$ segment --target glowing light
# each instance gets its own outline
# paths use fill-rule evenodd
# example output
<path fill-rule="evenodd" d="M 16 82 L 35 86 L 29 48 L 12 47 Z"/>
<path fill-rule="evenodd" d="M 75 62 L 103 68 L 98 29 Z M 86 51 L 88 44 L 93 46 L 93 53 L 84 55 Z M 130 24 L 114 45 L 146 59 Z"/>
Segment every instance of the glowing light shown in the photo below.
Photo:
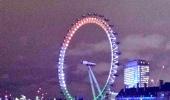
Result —
<path fill-rule="evenodd" d="M 148 76 L 149 70 L 149 65 L 143 65 L 146 63 L 142 61 L 139 62 L 141 63 L 138 63 L 138 60 L 136 61 L 137 60 L 128 62 L 127 66 L 124 71 L 124 78 L 125 76 L 124 84 L 128 86 L 128 88 L 134 87 L 134 86 L 136 87 L 138 82 L 139 86 L 139 87 L 143 87 L 145 82 L 147 85 L 149 81 L 149 74 Z"/>
<path fill-rule="evenodd" d="M 59 57 L 58 68 L 58 74 L 60 86 L 63 92 L 67 99 L 72 100 L 74 99 L 70 94 L 67 89 L 64 76 L 65 76 L 64 73 L 63 68 L 64 70 L 64 62 L 65 52 L 67 48 L 69 45 L 69 43 L 75 32 L 82 26 L 86 24 L 87 24 L 91 23 L 96 24 L 102 28 L 106 33 L 108 37 L 111 47 L 111 65 L 108 78 L 105 85 L 102 90 L 101 93 L 95 98 L 99 98 L 105 90 L 111 90 L 109 89 L 105 89 L 109 87 L 107 85 L 114 82 L 115 78 L 114 74 L 118 72 L 117 71 L 118 65 L 115 64 L 118 63 L 118 57 L 116 53 L 114 53 L 118 51 L 118 47 L 115 41 L 116 41 L 116 38 L 114 32 L 107 22 L 105 22 L 109 20 L 107 19 L 104 20 L 102 16 L 102 19 L 101 16 L 95 16 L 90 14 L 90 16 L 84 17 L 80 20 L 77 21 L 77 23 L 73 24 L 72 28 L 68 31 L 68 34 L 65 39 L 62 47 L 61 48 Z"/>
<path fill-rule="evenodd" d="M 162 68 L 163 69 L 166 67 L 163 65 Z"/>
<path fill-rule="evenodd" d="M 123 98 L 118 98 L 118 100 L 156 100 L 156 97 L 121 97 Z"/>

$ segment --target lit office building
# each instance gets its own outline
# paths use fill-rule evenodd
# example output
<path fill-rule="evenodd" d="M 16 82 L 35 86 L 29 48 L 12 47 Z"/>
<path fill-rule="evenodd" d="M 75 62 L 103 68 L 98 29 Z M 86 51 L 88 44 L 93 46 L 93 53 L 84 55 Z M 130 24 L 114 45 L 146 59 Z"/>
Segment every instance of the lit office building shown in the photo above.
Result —
<path fill-rule="evenodd" d="M 124 84 L 125 84 L 127 88 L 137 87 L 137 86 L 141 87 L 145 87 L 144 86 L 145 83 L 148 87 L 149 77 L 149 62 L 145 61 L 146 60 L 141 60 L 137 59 L 137 60 L 128 61 L 128 62 L 125 67 L 124 72 Z"/>

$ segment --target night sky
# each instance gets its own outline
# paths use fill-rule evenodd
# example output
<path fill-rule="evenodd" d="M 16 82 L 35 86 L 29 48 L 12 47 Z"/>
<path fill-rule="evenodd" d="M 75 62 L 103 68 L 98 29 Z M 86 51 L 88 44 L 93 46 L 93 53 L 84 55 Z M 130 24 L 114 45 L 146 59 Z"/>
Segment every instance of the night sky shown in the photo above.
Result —
<path fill-rule="evenodd" d="M 48 96 L 52 97 L 57 96 L 57 97 L 61 96 L 60 91 L 57 74 L 57 65 L 60 47 L 72 23 L 75 23 L 75 19 L 81 17 L 81 15 L 91 12 L 101 14 L 110 19 L 109 23 L 115 25 L 114 30 L 119 33 L 117 38 L 120 43 L 119 48 L 122 53 L 120 60 L 121 65 L 118 70 L 118 76 L 114 85 L 114 90 L 119 91 L 123 86 L 123 65 L 130 59 L 135 59 L 139 58 L 147 60 L 150 62 L 150 77 L 155 80 L 162 79 L 166 81 L 170 81 L 169 74 L 170 70 L 170 1 L 169 0 L 0 0 L 0 92 L 9 91 L 16 97 L 20 94 L 24 94 L 30 97 L 34 96 L 36 91 L 39 87 L 48 92 Z M 81 64 L 82 59 L 89 60 L 98 64 L 93 69 L 101 87 L 104 83 L 108 74 L 110 58 L 109 43 L 106 35 L 102 29 L 95 25 L 88 24 L 78 30 L 75 36 L 74 36 L 66 53 L 65 69 L 68 86 L 71 94 L 76 95 L 90 96 L 91 89 L 88 79 L 87 68 Z M 165 68 L 160 74 L 161 68 L 164 64 Z"/>

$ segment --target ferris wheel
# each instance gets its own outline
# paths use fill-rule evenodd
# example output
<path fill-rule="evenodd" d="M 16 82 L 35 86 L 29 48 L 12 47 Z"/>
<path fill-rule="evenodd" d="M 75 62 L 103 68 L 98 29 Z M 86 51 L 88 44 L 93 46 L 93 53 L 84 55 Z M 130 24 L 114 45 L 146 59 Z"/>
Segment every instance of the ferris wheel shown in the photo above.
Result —
<path fill-rule="evenodd" d="M 75 99 L 70 93 L 68 90 L 67 85 L 65 79 L 65 74 L 64 68 L 65 54 L 71 40 L 74 35 L 81 26 L 88 24 L 95 24 L 102 28 L 105 32 L 108 38 L 109 43 L 110 45 L 111 57 L 110 68 L 108 74 L 107 80 L 103 80 L 105 81 L 105 85 L 101 89 L 100 87 L 91 68 L 91 66 L 95 66 L 97 64 L 86 61 L 83 61 L 83 64 L 87 65 L 88 69 L 90 82 L 92 90 L 93 98 L 95 100 L 102 100 L 107 97 L 105 96 L 113 93 L 113 91 L 112 86 L 115 80 L 116 75 L 119 64 L 118 60 L 120 52 L 119 53 L 118 47 L 119 41 L 118 43 L 116 37 L 117 33 L 112 30 L 113 25 L 109 25 L 108 22 L 109 20 L 105 18 L 103 17 L 105 16 L 94 14 L 96 13 L 88 13 L 87 15 L 83 15 L 82 18 L 78 19 L 75 24 L 73 24 L 71 28 L 68 32 L 65 38 L 61 48 L 60 51 L 58 65 L 58 74 L 59 82 L 61 89 L 67 100 L 73 100 Z M 95 92 L 95 87 L 96 85 L 97 92 Z"/>

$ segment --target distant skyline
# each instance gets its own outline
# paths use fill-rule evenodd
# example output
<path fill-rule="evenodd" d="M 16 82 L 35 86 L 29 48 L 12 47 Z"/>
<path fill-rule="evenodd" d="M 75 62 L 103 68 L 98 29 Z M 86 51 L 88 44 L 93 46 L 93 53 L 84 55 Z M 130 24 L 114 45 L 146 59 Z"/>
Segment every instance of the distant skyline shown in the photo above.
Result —
<path fill-rule="evenodd" d="M 44 1 L 40 0 L 0 0 L 0 7 L 1 11 L 0 18 L 0 91 L 9 90 L 13 95 L 24 94 L 31 97 L 36 93 L 32 92 L 35 91 L 40 87 L 47 91 L 51 97 L 60 96 L 60 90 L 57 73 L 57 65 L 60 47 L 68 30 L 71 26 L 71 24 L 75 22 L 76 18 L 80 18 L 84 14 L 91 12 L 93 12 L 104 15 L 106 18 L 110 19 L 109 23 L 115 25 L 114 30 L 119 33 L 118 38 L 120 42 L 119 50 L 123 53 L 120 57 L 120 63 L 125 64 L 128 59 L 134 59 L 138 58 L 148 60 L 151 66 L 150 70 L 151 72 L 150 77 L 155 80 L 157 80 L 158 74 L 164 65 L 160 79 L 167 81 L 170 81 L 169 75 L 170 69 L 170 61 L 169 63 L 170 52 L 170 0 L 152 0 L 148 1 L 136 0 L 109 0 L 105 1 L 91 0 L 79 1 L 81 0 L 48 0 Z M 91 92 L 86 69 L 79 63 L 84 59 L 90 60 L 98 63 L 94 70 L 100 83 L 102 84 L 106 78 L 110 59 L 109 53 L 110 54 L 108 42 L 106 35 L 101 28 L 94 25 L 87 25 L 79 29 L 72 41 L 67 52 L 66 59 L 66 67 L 68 87 L 70 88 L 72 94 L 77 94 L 89 96 Z M 114 90 L 119 91 L 123 86 L 123 66 L 120 66 L 118 70 L 118 75 L 114 86 Z"/>

